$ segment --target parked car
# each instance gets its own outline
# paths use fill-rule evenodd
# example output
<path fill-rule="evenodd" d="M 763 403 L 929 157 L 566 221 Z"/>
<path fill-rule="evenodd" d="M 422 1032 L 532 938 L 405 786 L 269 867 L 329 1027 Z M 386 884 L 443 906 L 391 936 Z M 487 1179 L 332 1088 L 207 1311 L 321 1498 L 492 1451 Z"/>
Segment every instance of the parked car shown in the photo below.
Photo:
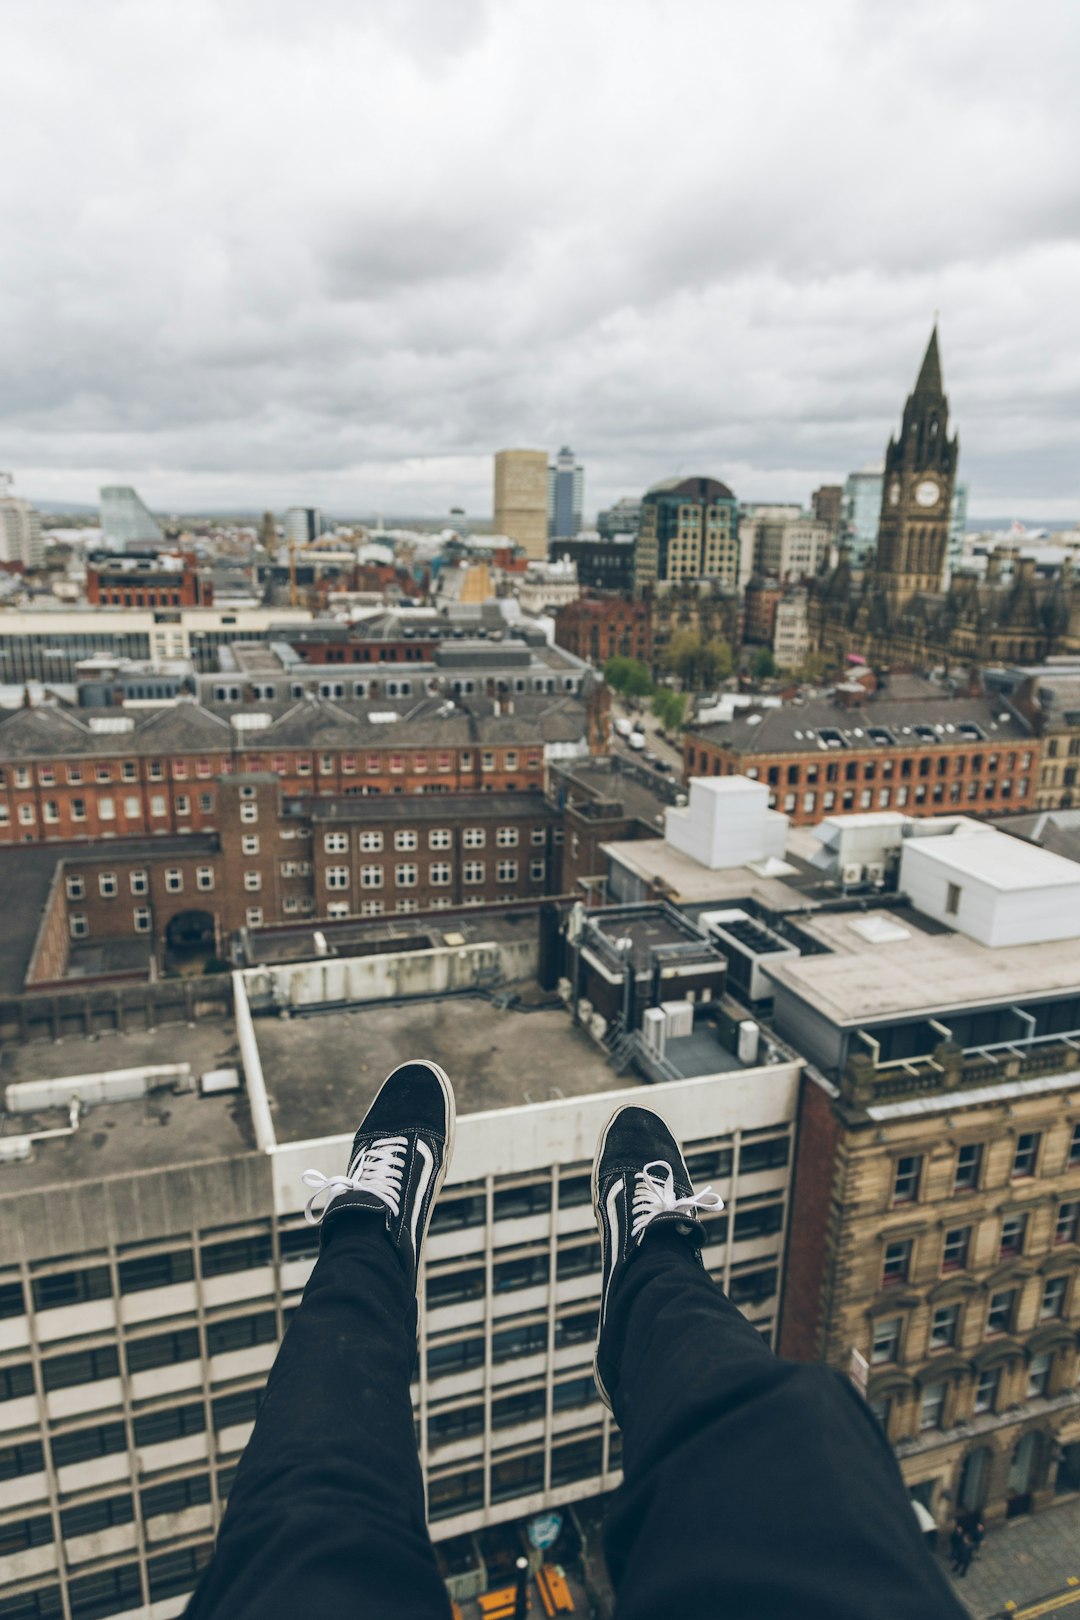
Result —
<path fill-rule="evenodd" d="M 625 717 L 617 717 L 614 722 L 614 729 L 617 734 L 625 738 L 629 738 L 633 729 L 631 721 Z"/>
<path fill-rule="evenodd" d="M 643 751 L 645 746 L 645 737 L 643 732 L 633 730 L 627 739 L 629 746 L 636 751 Z"/>

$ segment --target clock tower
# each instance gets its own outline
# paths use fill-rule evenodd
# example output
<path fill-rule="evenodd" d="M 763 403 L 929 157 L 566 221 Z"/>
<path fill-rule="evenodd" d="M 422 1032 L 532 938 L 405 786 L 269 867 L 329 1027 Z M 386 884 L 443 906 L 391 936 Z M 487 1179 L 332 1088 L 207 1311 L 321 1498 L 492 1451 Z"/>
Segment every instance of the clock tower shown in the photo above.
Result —
<path fill-rule="evenodd" d="M 893 612 L 901 612 L 918 592 L 940 592 L 943 588 L 950 514 L 958 457 L 958 437 L 948 438 L 948 402 L 943 391 L 937 329 L 935 324 L 914 390 L 905 405 L 900 438 L 890 438 L 886 454 L 882 501 L 876 550 L 875 575 L 878 588 L 884 592 Z"/>

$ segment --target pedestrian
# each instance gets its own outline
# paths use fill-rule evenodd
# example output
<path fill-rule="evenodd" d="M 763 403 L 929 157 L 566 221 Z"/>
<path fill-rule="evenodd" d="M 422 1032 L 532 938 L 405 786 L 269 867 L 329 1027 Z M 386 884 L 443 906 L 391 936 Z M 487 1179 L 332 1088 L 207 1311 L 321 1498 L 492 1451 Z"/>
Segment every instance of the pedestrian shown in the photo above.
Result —
<path fill-rule="evenodd" d="M 873 1413 L 845 1376 L 822 1365 L 791 1362 L 775 1356 L 704 1269 L 702 1216 L 723 1206 L 712 1189 L 695 1192 L 679 1145 L 656 1112 L 626 1104 L 614 1113 L 598 1143 L 591 1181 L 602 1259 L 595 1370 L 597 1390 L 622 1428 L 624 1477 L 605 1526 L 605 1550 L 616 1593 L 616 1620 L 653 1620 L 665 1614 L 811 1620 L 965 1620 L 966 1614 L 925 1546 L 896 1462 Z M 450 1620 L 451 1607 L 428 1531 L 410 1385 L 417 1354 L 417 1300 L 426 1232 L 453 1148 L 455 1109 L 451 1084 L 436 1064 L 414 1060 L 390 1074 L 356 1133 L 345 1174 L 305 1173 L 309 1219 L 321 1225 L 320 1255 L 279 1350 L 254 1430 L 235 1476 L 214 1552 L 187 1609 L 188 1620 L 293 1620 L 309 1615 L 363 1615 L 365 1620 Z"/>
<path fill-rule="evenodd" d="M 954 1569 L 960 1578 L 965 1578 L 970 1567 L 974 1554 L 974 1545 L 970 1536 L 965 1532 L 961 1530 L 959 1547 L 955 1555 Z"/>

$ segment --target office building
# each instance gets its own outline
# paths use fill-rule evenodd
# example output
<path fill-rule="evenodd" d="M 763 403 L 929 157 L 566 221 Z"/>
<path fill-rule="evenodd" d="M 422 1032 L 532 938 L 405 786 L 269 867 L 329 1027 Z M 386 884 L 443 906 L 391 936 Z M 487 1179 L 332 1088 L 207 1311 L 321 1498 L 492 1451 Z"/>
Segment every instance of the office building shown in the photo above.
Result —
<path fill-rule="evenodd" d="M 738 503 L 730 488 L 719 481 L 708 477 L 672 478 L 654 486 L 644 495 L 635 561 L 635 590 L 640 594 L 650 585 L 707 579 L 732 587 L 739 583 Z"/>
<path fill-rule="evenodd" d="M 843 521 L 844 487 L 840 485 L 826 485 L 820 487 L 811 494 L 811 509 L 814 519 L 827 525 L 835 536 L 839 534 Z"/>
<path fill-rule="evenodd" d="M 582 525 L 584 489 L 584 467 L 575 460 L 573 452 L 567 447 L 562 447 L 554 463 L 548 467 L 548 527 L 550 539 L 571 538 L 577 535 Z"/>
<path fill-rule="evenodd" d="M 597 519 L 597 531 L 604 539 L 624 535 L 636 536 L 640 526 L 641 510 L 641 499 L 633 497 L 622 497 L 610 508 L 599 511 Z"/>
<path fill-rule="evenodd" d="M 876 463 L 848 475 L 843 488 L 842 512 L 843 534 L 853 562 L 860 566 L 876 545 L 884 482 L 884 463 Z"/>
<path fill-rule="evenodd" d="M 284 540 L 287 547 L 307 547 L 317 543 L 323 531 L 322 515 L 319 509 L 295 506 L 287 509 L 285 516 Z"/>
<path fill-rule="evenodd" d="M 132 486 L 106 486 L 99 489 L 100 519 L 103 540 L 107 545 L 120 549 L 130 545 L 138 546 L 163 541 L 163 531 Z"/>
<path fill-rule="evenodd" d="M 460 1550 L 487 1529 L 609 1491 L 621 1480 L 621 1435 L 597 1396 L 591 1373 L 601 1276 L 587 1156 L 614 1105 L 641 1096 L 641 1074 L 662 1087 L 664 1113 L 686 1144 L 692 1173 L 724 1194 L 728 1208 L 708 1221 L 704 1261 L 771 1343 L 776 1328 L 799 1063 L 787 1054 L 746 1062 L 728 1047 L 724 956 L 664 906 L 583 917 L 558 963 L 559 993 L 538 992 L 538 935 L 488 920 L 480 931 L 455 921 L 454 937 L 371 942 L 363 956 L 257 966 L 233 975 L 231 1017 L 211 985 L 201 1017 L 189 1023 L 190 984 L 147 987 L 139 1019 L 181 1017 L 163 1036 L 134 1024 L 97 1025 L 93 1056 L 98 1102 L 90 1101 L 82 1042 L 11 1042 L 6 1061 L 7 1163 L 0 1195 L 0 1365 L 3 1369 L 0 1600 L 10 1613 L 177 1616 L 206 1561 L 278 1342 L 315 1262 L 319 1233 L 302 1221 L 304 1169 L 338 1172 L 371 1094 L 410 1042 L 447 1068 L 458 1090 L 456 1153 L 431 1224 L 421 1278 L 420 1353 L 412 1392 L 433 1537 Z M 619 1010 L 599 1006 L 612 983 L 636 1021 L 616 1063 L 600 1035 Z M 631 961 L 616 945 L 612 927 L 635 941 Z M 654 1006 L 660 982 L 684 999 Z"/>
<path fill-rule="evenodd" d="M 1068 810 L 1080 806 L 1080 659 L 1059 658 L 1046 665 L 988 669 L 982 679 L 989 693 L 1003 695 L 1029 723 L 1040 740 L 1040 765 L 1033 807 L 1037 811 Z"/>
<path fill-rule="evenodd" d="M 812 647 L 808 611 L 808 598 L 806 589 L 797 587 L 783 592 L 776 604 L 773 622 L 772 649 L 779 670 L 796 671 L 804 665 Z"/>
<path fill-rule="evenodd" d="M 583 589 L 629 594 L 633 590 L 635 545 L 634 535 L 624 533 L 606 537 L 599 534 L 582 532 L 572 539 L 550 542 L 550 553 L 553 559 L 567 557 L 576 565 L 579 583 Z"/>
<path fill-rule="evenodd" d="M 86 593 L 87 601 L 92 607 L 105 606 L 132 608 L 187 608 L 213 605 L 214 596 L 211 570 L 200 570 L 193 555 L 157 553 L 138 557 L 129 550 L 128 555 L 96 554 L 88 558 Z"/>
<path fill-rule="evenodd" d="M 16 565 L 24 569 L 34 569 L 42 566 L 44 559 L 44 544 L 40 513 L 25 500 L 11 494 L 12 479 L 7 473 L 0 473 L 0 564 Z"/>
<path fill-rule="evenodd" d="M 493 532 L 506 536 L 522 547 L 528 560 L 544 561 L 548 554 L 548 463 L 546 451 L 526 449 L 508 449 L 497 452 L 494 459 L 494 501 Z"/>
<path fill-rule="evenodd" d="M 588 660 L 595 668 L 603 668 L 609 659 L 617 656 L 631 658 L 649 666 L 652 656 L 650 607 L 648 603 L 611 595 L 580 599 L 559 609 L 555 619 L 555 643 L 577 658 Z"/>
<path fill-rule="evenodd" d="M 969 488 L 966 482 L 956 482 L 953 492 L 950 510 L 947 546 L 947 573 L 950 575 L 964 566 L 964 545 L 967 526 L 967 515 Z"/>

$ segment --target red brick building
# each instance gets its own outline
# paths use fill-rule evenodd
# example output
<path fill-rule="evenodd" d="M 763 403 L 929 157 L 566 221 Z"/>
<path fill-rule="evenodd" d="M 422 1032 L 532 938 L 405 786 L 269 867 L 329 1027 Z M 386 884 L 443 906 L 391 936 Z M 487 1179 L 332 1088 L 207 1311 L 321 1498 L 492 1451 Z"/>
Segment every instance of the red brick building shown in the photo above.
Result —
<path fill-rule="evenodd" d="M 148 555 L 98 556 L 89 561 L 87 572 L 87 600 L 90 605 L 150 609 L 206 607 L 213 605 L 213 586 L 209 574 L 200 573 L 195 556 L 189 553 L 159 554 Z"/>
<path fill-rule="evenodd" d="M 599 668 L 614 656 L 630 657 L 650 666 L 652 655 L 650 603 L 642 600 L 633 601 L 617 596 L 596 596 L 582 598 L 559 609 L 555 617 L 555 642 L 579 658 L 589 660 Z"/>
<path fill-rule="evenodd" d="M 939 695 L 892 699 L 886 694 L 869 697 L 853 688 L 845 701 L 823 700 L 741 712 L 735 720 L 688 730 L 683 736 L 685 776 L 742 775 L 765 782 L 770 788 L 770 806 L 786 813 L 795 825 L 813 825 L 832 814 L 876 810 L 899 810 L 914 816 L 961 813 L 974 816 L 1002 815 L 1032 807 L 1037 782 L 1040 743 L 1020 716 L 998 699 Z"/>
<path fill-rule="evenodd" d="M 744 595 L 744 641 L 772 647 L 774 638 L 777 606 L 783 594 L 783 589 L 777 580 L 752 579 L 747 585 Z"/>

